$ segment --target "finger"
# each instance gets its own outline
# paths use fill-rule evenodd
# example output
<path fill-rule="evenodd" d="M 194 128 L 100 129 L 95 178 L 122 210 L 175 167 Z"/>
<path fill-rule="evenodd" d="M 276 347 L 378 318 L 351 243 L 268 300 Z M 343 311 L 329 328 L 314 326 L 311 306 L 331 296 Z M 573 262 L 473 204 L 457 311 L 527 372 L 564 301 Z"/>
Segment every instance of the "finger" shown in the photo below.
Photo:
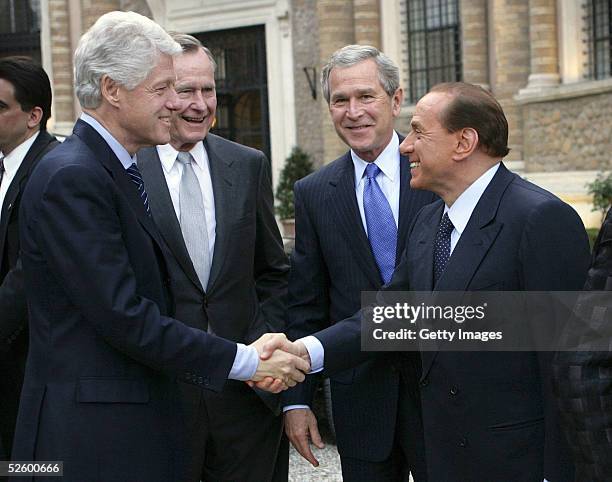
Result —
<path fill-rule="evenodd" d="M 316 419 L 313 414 L 310 420 L 309 427 L 311 441 L 317 448 L 322 449 L 325 447 L 318 429 L 318 425 Z"/>
<path fill-rule="evenodd" d="M 299 370 L 304 373 L 309 373 L 311 369 L 310 364 L 310 363 L 306 361 L 298 356 L 299 357 L 296 357 L 295 367 Z"/>
<path fill-rule="evenodd" d="M 315 467 L 319 467 L 319 462 L 314 456 L 312 452 L 308 441 L 308 437 L 306 433 L 294 436 L 294 438 L 290 439 L 296 449 L 301 456 L 309 462 Z"/>

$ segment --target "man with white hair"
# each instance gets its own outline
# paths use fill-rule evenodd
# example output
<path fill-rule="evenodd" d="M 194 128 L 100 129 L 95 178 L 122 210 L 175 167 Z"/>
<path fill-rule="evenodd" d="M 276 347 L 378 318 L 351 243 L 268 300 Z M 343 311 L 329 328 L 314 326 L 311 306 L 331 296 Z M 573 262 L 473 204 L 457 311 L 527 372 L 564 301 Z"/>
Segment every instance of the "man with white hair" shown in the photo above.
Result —
<path fill-rule="evenodd" d="M 266 377 L 277 379 L 270 388 L 278 390 L 302 380 L 309 364 L 292 355 L 276 353 L 271 363 L 259 362 L 258 351 L 266 339 L 275 339 L 275 335 L 264 336 L 249 346 L 237 344 L 187 326 L 167 316 L 172 306 L 164 254 L 166 248 L 151 217 L 146 189 L 137 166 L 136 151 L 144 146 L 168 143 L 171 113 L 176 107 L 173 59 L 182 49 L 158 24 L 133 12 L 111 12 L 101 17 L 81 39 L 74 58 L 76 93 L 84 112 L 76 124 L 72 136 L 39 163 L 23 196 L 21 215 L 22 258 L 30 313 L 31 343 L 15 437 L 13 460 L 63 461 L 63 481 L 148 481 L 182 481 L 187 456 L 184 421 L 178 403 L 178 383 L 183 382 L 219 392 L 227 379 L 260 381 Z"/>

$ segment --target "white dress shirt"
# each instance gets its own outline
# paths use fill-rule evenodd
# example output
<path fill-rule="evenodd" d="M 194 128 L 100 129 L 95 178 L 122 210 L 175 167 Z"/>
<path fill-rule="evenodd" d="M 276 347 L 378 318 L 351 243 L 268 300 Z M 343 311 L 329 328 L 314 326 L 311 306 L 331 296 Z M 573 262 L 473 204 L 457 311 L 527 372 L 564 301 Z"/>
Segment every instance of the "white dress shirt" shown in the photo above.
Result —
<path fill-rule="evenodd" d="M 259 357 L 255 348 L 237 342 L 237 351 L 228 379 L 241 380 L 250 380 L 254 375 L 259 363 Z M 108 130 L 92 117 L 83 112 L 80 119 L 88 124 L 101 135 L 118 158 L 122 165 L 127 170 L 136 159 L 136 155 L 130 156 L 126 149 L 116 140 Z"/>
<path fill-rule="evenodd" d="M 192 166 L 200 187 L 205 210 L 205 214 L 208 236 L 209 260 L 213 258 L 215 238 L 216 234 L 216 222 L 214 202 L 214 196 L 208 156 L 202 141 L 200 141 L 189 151 L 194 159 Z M 157 150 L 163 169 L 164 174 L 174 209 L 178 220 L 180 220 L 180 205 L 179 201 L 180 191 L 180 183 L 184 168 L 183 164 L 177 161 L 178 151 L 169 144 L 157 146 Z"/>
<path fill-rule="evenodd" d="M 5 171 L 0 184 L 0 215 L 8 189 L 29 150 L 39 135 L 40 130 L 25 141 L 12 150 L 9 154 L 4 157 L 4 167 Z M 0 158 L 4 155 L 0 150 Z"/>

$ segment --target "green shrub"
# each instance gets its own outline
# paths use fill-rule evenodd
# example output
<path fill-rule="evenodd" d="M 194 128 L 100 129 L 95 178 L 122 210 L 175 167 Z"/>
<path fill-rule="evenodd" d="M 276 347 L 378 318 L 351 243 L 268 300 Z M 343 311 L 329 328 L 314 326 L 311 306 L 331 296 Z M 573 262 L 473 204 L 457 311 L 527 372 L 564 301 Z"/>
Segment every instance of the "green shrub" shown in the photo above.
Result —
<path fill-rule="evenodd" d="M 295 182 L 313 172 L 313 166 L 308 154 L 296 146 L 286 160 L 283 168 L 281 171 L 276 191 L 276 212 L 281 219 L 289 219 L 294 218 L 294 208 L 293 187 Z"/>
<path fill-rule="evenodd" d="M 593 195 L 593 211 L 600 211 L 602 215 L 602 222 L 607 212 L 612 205 L 612 172 L 605 174 L 604 172 L 600 172 L 594 181 L 586 185 L 589 194 Z"/>

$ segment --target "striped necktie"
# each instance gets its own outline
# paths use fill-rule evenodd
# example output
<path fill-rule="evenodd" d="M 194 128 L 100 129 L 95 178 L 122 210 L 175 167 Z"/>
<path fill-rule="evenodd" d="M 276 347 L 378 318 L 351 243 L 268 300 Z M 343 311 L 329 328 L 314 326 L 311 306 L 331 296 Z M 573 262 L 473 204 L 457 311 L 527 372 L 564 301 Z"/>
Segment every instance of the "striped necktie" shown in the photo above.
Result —
<path fill-rule="evenodd" d="M 148 200 L 148 196 L 146 192 L 143 179 L 141 174 L 136 164 L 137 163 L 132 163 L 130 167 L 125 171 L 129 174 L 130 179 L 136 186 L 140 197 L 142 201 L 146 211 L 147 215 L 150 215 L 150 208 Z"/>

